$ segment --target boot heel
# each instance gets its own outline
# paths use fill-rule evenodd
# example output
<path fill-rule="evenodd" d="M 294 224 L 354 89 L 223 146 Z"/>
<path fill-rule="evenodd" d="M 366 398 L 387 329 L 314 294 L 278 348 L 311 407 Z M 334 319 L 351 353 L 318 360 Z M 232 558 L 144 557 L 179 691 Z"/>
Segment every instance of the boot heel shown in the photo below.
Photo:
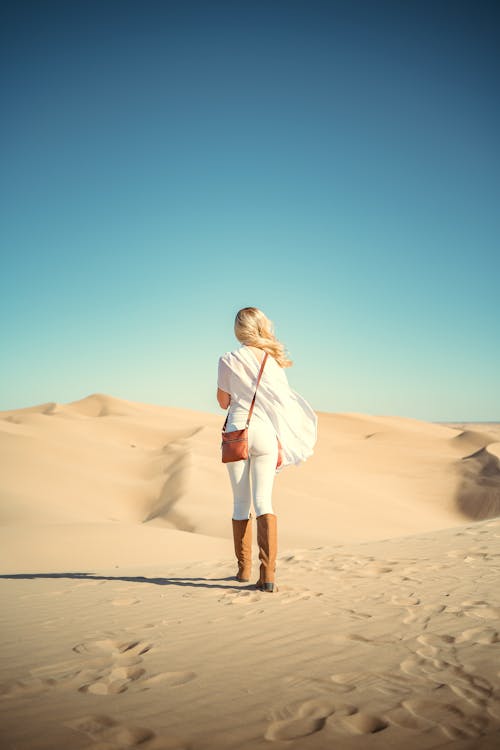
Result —
<path fill-rule="evenodd" d="M 273 592 L 277 589 L 274 582 L 264 582 L 262 585 L 262 590 L 266 592 Z"/>

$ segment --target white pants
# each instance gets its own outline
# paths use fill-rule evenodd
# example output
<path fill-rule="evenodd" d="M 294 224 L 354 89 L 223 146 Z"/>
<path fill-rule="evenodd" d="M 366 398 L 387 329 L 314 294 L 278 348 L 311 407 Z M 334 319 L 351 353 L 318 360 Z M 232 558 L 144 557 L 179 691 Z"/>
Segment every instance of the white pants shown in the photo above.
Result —
<path fill-rule="evenodd" d="M 244 461 L 240 460 L 226 464 L 228 470 L 233 492 L 233 519 L 238 520 L 249 518 L 252 498 L 256 516 L 268 513 L 273 513 L 272 502 L 272 493 L 278 455 L 278 448 L 276 432 L 271 423 L 253 414 L 248 429 L 249 458 Z M 237 406 L 230 410 L 226 431 L 231 431 L 244 428 L 249 411 Z"/>

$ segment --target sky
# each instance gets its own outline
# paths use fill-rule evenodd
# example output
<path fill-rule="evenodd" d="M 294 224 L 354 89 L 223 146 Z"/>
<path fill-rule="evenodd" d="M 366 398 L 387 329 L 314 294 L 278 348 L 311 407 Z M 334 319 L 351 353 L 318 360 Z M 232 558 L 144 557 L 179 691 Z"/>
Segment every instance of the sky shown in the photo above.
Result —
<path fill-rule="evenodd" d="M 143 2 L 92 0 L 28 2 L 19 0 L 2 11 L 1 37 L 0 200 L 0 410 L 51 402 L 66 403 L 96 392 L 134 401 L 222 413 L 215 400 L 218 356 L 239 346 L 233 331 L 234 315 L 242 306 L 258 306 L 271 318 L 295 365 L 286 371 L 289 382 L 317 411 L 397 415 L 432 421 L 500 421 L 500 142 L 500 12 L 497 3 L 284 0 Z"/>

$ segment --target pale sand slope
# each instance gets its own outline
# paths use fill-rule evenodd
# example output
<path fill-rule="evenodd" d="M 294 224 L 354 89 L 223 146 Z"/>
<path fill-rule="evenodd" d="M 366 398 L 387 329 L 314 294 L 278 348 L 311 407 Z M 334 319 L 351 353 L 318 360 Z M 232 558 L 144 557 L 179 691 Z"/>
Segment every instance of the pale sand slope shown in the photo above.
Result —
<path fill-rule="evenodd" d="M 147 750 L 280 747 L 299 748 L 494 748 L 500 740 L 500 604 L 497 586 L 500 560 L 500 474 L 498 425 L 450 427 L 408 419 L 357 414 L 320 415 L 319 442 L 314 457 L 300 468 L 289 468 L 276 478 L 275 507 L 279 520 L 278 594 L 270 595 L 234 581 L 229 482 L 218 452 L 222 417 L 136 403 L 97 394 L 71 404 L 49 404 L 0 414 L 1 498 L 1 608 L 0 729 L 6 749 L 111 748 L 139 745 Z"/>
<path fill-rule="evenodd" d="M 83 570 L 122 564 L 148 564 L 231 555 L 231 493 L 226 468 L 220 461 L 221 416 L 138 403 L 97 394 L 69 404 L 44 404 L 26 409 L 0 412 L 0 529 L 1 569 L 12 572 Z M 500 433 L 494 424 L 485 429 L 463 430 L 412 419 L 351 414 L 319 414 L 319 439 L 314 456 L 300 467 L 289 467 L 276 477 L 273 506 L 279 517 L 280 548 L 376 539 L 452 526 L 500 514 Z"/>
<path fill-rule="evenodd" d="M 270 595 L 233 581 L 234 566 L 230 558 L 82 574 L 5 576 L 2 582 L 2 656 L 0 678 L 0 722 L 4 748 L 39 750 L 112 750 L 137 746 L 146 750 L 257 750 L 272 747 L 296 750 L 367 748 L 382 750 L 445 748 L 452 750 L 494 750 L 500 741 L 500 622 L 500 518 L 388 540 L 301 548 L 278 556 L 279 593 Z"/>

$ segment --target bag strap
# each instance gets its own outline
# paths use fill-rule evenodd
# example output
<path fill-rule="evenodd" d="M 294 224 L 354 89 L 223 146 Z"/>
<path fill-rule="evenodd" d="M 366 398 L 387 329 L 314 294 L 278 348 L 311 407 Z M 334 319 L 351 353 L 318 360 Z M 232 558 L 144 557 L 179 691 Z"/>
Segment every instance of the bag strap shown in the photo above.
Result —
<path fill-rule="evenodd" d="M 268 355 L 267 351 L 263 358 L 260 368 L 258 376 L 255 390 L 254 394 L 249 411 L 249 413 L 245 427 L 248 428 L 253 411 L 256 398 L 257 391 L 263 372 L 264 368 Z M 226 426 L 229 414 L 229 409 L 223 426 L 222 431 L 225 431 Z"/>
<path fill-rule="evenodd" d="M 263 372 L 264 368 L 268 355 L 267 351 L 263 358 L 258 377 L 254 394 L 251 404 L 246 424 L 246 428 L 248 428 L 253 411 L 256 398 L 257 391 Z"/>

